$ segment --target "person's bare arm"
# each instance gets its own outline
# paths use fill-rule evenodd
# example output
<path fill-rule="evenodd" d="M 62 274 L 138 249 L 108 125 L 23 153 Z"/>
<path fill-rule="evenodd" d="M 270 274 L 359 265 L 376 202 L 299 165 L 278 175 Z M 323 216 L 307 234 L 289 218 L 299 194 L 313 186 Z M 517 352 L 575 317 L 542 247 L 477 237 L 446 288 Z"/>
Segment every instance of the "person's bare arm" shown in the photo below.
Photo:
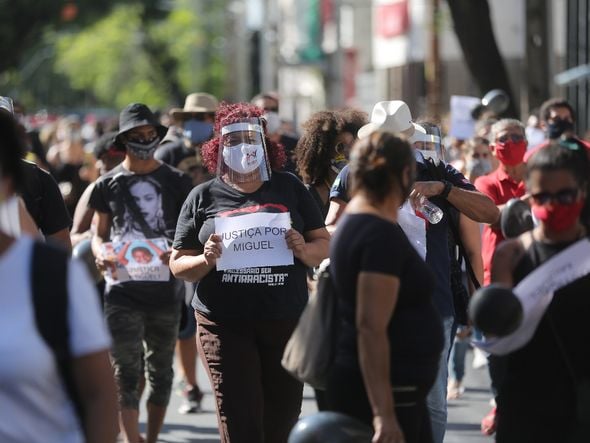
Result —
<path fill-rule="evenodd" d="M 294 256 L 310 267 L 318 266 L 329 254 L 329 245 L 330 235 L 325 228 L 321 228 L 305 232 L 302 236 L 298 231 L 291 229 L 286 233 L 287 246 L 293 251 Z"/>
<path fill-rule="evenodd" d="M 403 435 L 395 414 L 393 394 L 390 378 L 390 345 L 387 333 L 388 325 L 393 315 L 397 301 L 400 282 L 399 278 L 385 274 L 369 272 L 360 272 L 357 283 L 357 306 L 356 321 L 359 362 L 365 386 L 373 414 L 373 425 L 375 429 L 375 435 L 373 441 L 403 442 Z"/>
<path fill-rule="evenodd" d="M 494 253 L 492 261 L 491 280 L 494 283 L 500 283 L 508 287 L 513 287 L 513 280 L 512 275 L 514 270 L 524 255 L 525 250 L 521 238 L 517 239 L 506 240 L 499 244 Z M 524 235 L 531 235 L 528 233 Z"/>
<path fill-rule="evenodd" d="M 459 223 L 459 234 L 469 261 L 474 272 L 475 276 L 480 284 L 483 282 L 483 261 L 481 253 L 481 233 L 479 223 L 472 220 L 464 214 L 460 214 Z M 475 290 L 475 286 L 474 286 L 470 276 L 468 276 L 468 283 L 469 293 L 472 294 Z"/>
<path fill-rule="evenodd" d="M 116 388 L 107 349 L 74 359 L 72 367 L 74 380 L 84 410 L 85 443 L 115 443 L 118 433 Z"/>
<path fill-rule="evenodd" d="M 95 211 L 88 205 L 92 191 L 94 188 L 94 184 L 90 184 L 84 191 L 78 202 L 74 213 L 72 229 L 70 235 L 71 241 L 74 246 L 81 241 L 91 237 L 90 229 Z"/>
<path fill-rule="evenodd" d="M 199 281 L 213 269 L 215 268 L 217 259 L 221 256 L 222 251 L 221 236 L 215 234 L 211 234 L 202 249 L 173 249 L 170 257 L 169 266 L 175 277 L 191 282 L 195 282 Z"/>
<path fill-rule="evenodd" d="M 65 248 L 70 254 L 72 250 L 72 245 L 71 241 L 69 228 L 65 228 L 52 234 L 46 236 L 46 239 L 58 244 Z"/>
<path fill-rule="evenodd" d="M 333 234 L 336 229 L 336 224 L 339 219 L 343 213 L 347 205 L 345 201 L 337 198 L 333 198 L 330 201 L 329 209 L 325 221 L 326 228 L 330 234 Z"/>
<path fill-rule="evenodd" d="M 499 210 L 493 201 L 486 195 L 478 191 L 472 190 L 467 190 L 453 185 L 447 197 L 447 201 L 457 208 L 461 212 L 476 222 L 492 224 L 496 222 L 499 218 Z M 426 181 L 424 182 L 416 182 L 410 196 L 413 200 L 413 207 L 418 206 L 418 200 L 423 196 L 427 198 L 440 195 L 444 190 L 444 183 L 440 181 Z"/>
<path fill-rule="evenodd" d="M 107 266 L 114 267 L 114 262 L 113 262 L 105 257 L 102 250 L 102 245 L 110 240 L 110 233 L 112 221 L 110 213 L 96 212 L 95 215 L 97 221 L 96 226 L 96 232 L 92 239 L 92 250 L 96 260 L 97 268 L 103 272 Z"/>

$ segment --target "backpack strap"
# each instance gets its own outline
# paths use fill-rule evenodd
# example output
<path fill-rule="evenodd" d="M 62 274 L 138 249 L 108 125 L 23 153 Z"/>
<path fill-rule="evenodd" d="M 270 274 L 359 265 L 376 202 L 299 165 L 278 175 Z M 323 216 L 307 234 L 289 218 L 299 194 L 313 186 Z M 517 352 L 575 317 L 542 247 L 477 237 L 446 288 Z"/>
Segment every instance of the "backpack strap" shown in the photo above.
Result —
<path fill-rule="evenodd" d="M 72 358 L 69 340 L 68 299 L 67 276 L 69 258 L 67 252 L 58 248 L 39 242 L 34 242 L 31 271 L 32 293 L 36 325 L 40 334 L 53 353 L 59 373 L 68 394 L 73 404 L 81 425 L 84 429 L 83 408 L 73 377 Z"/>

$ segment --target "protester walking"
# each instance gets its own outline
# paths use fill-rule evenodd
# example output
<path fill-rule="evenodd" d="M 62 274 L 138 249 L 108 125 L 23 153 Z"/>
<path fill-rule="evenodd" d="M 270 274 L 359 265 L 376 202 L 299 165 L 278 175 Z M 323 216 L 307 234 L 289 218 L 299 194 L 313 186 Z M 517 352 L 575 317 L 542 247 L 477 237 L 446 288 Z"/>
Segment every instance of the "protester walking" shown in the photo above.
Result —
<path fill-rule="evenodd" d="M 138 420 L 139 414 L 140 381 L 144 364 L 149 390 L 147 401 L 148 421 L 146 443 L 156 443 L 164 419 L 173 381 L 172 363 L 179 322 L 180 302 L 174 290 L 174 279 L 167 270 L 169 250 L 159 257 L 161 273 L 154 277 L 151 270 L 135 269 L 141 272 L 131 279 L 118 278 L 128 270 L 116 261 L 116 254 L 126 243 L 135 241 L 145 244 L 145 240 L 164 245 L 173 238 L 178 215 L 191 186 L 190 178 L 181 172 L 154 159 L 153 154 L 166 130 L 144 104 L 133 103 L 121 111 L 116 143 L 127 150 L 124 161 L 97 181 L 91 194 L 89 204 L 96 212 L 97 224 L 92 246 L 98 267 L 111 275 L 105 291 L 105 316 L 113 339 L 112 356 L 119 392 L 120 422 L 127 443 L 136 443 L 140 441 Z"/>
<path fill-rule="evenodd" d="M 540 289 L 529 295 L 539 302 L 547 297 L 542 288 L 555 288 L 553 295 L 530 339 L 521 346 L 510 351 L 505 357 L 505 370 L 498 388 L 497 404 L 498 412 L 496 442 L 501 443 L 587 442 L 590 429 L 590 353 L 587 346 L 590 336 L 587 328 L 582 327 L 590 315 L 590 275 L 585 271 L 571 281 L 560 283 L 574 268 L 588 260 L 588 252 L 578 257 L 568 254 L 570 246 L 588 242 L 588 234 L 580 219 L 588 189 L 589 166 L 585 146 L 577 142 L 554 142 L 533 155 L 527 164 L 526 183 L 532 210 L 539 224 L 534 230 L 522 234 L 519 238 L 502 243 L 495 252 L 492 269 L 492 281 L 512 288 L 533 278 L 537 286 L 545 279 Z M 565 271 L 557 274 L 544 271 L 550 263 Z"/>
<path fill-rule="evenodd" d="M 367 123 L 366 113 L 349 109 L 342 111 L 321 111 L 314 114 L 303 124 L 303 133 L 297 144 L 295 151 L 297 162 L 297 169 L 303 181 L 321 210 L 325 219 L 327 214 L 330 201 L 329 196 L 332 185 L 338 174 L 348 162 L 349 153 L 356 138 L 358 130 Z"/>
<path fill-rule="evenodd" d="M 66 251 L 36 241 L 26 234 L 16 238 L 7 233 L 4 221 L 0 216 L 0 305 L 0 357 L 0 441 L 7 443 L 114 443 L 117 435 L 115 387 L 108 357 L 109 339 L 93 286 L 82 264 L 69 260 Z M 0 214 L 4 213 L 7 198 L 13 191 L 22 189 L 25 180 L 22 161 L 23 150 L 16 123 L 11 115 L 0 112 Z"/>
<path fill-rule="evenodd" d="M 440 355 L 439 372 L 435 383 L 432 388 L 427 401 L 433 428 L 433 435 L 435 443 L 443 443 L 447 419 L 447 392 L 448 374 L 447 363 L 456 328 L 456 316 L 454 298 L 451 282 L 451 258 L 449 252 L 449 238 L 452 220 L 448 215 L 452 207 L 471 220 L 471 228 L 475 222 L 492 223 L 498 219 L 498 211 L 491 199 L 475 189 L 463 175 L 451 166 L 443 162 L 440 135 L 428 134 L 425 128 L 413 122 L 409 108 L 403 101 L 378 102 L 373 110 L 370 122 L 358 132 L 360 140 L 377 130 L 406 134 L 412 143 L 417 161 L 417 179 L 410 194 L 411 211 L 399 211 L 403 215 L 410 215 L 400 220 L 400 224 L 436 277 L 437 284 L 433 294 L 433 301 L 442 319 L 444 331 L 445 345 Z M 326 220 L 327 224 L 334 224 L 345 207 L 349 198 L 349 168 L 345 167 L 338 176 L 331 191 L 331 204 Z M 428 199 L 442 211 L 443 216 L 436 222 L 427 221 L 425 216 L 416 216 L 414 208 L 422 207 L 424 199 Z M 462 239 L 471 239 L 473 228 L 463 235 L 458 224 L 455 228 Z"/>
<path fill-rule="evenodd" d="M 432 302 L 435 277 L 414 249 L 397 223 L 398 209 L 409 196 L 415 176 L 414 154 L 408 143 L 390 133 L 375 132 L 356 143 L 351 156 L 350 173 L 352 180 L 352 197 L 339 224 L 330 249 L 331 271 L 339 301 L 340 327 L 334 366 L 329 377 L 326 396 L 329 408 L 358 418 L 375 428 L 374 442 L 432 442 L 432 432 L 426 404 L 426 397 L 436 377 L 440 353 L 443 347 L 443 334 L 440 318 Z"/>
<path fill-rule="evenodd" d="M 524 126 L 520 121 L 513 119 L 502 119 L 492 126 L 490 136 L 491 140 L 490 147 L 499 164 L 498 168 L 490 174 L 480 177 L 474 182 L 477 189 L 491 198 L 501 211 L 508 201 L 514 198 L 522 198 L 525 194 L 524 176 L 526 171 L 526 166 L 523 159 L 527 149 L 527 143 Z M 488 285 L 491 281 L 492 258 L 496 248 L 504 239 L 500 224 L 500 218 L 495 222 L 484 226 L 482 236 L 482 254 L 484 269 L 484 285 Z M 504 371 L 504 358 L 491 355 L 488 359 L 488 363 L 493 393 L 497 394 L 499 381 L 502 377 L 501 373 Z M 496 426 L 496 406 L 482 419 L 481 429 L 484 434 L 491 435 L 495 432 Z"/>
<path fill-rule="evenodd" d="M 205 163 L 215 178 L 196 187 L 187 198 L 179 218 L 170 265 L 175 275 L 186 280 L 199 282 L 193 302 L 196 311 L 198 346 L 215 394 L 221 442 L 285 442 L 300 413 L 302 394 L 302 384 L 290 376 L 281 366 L 283 350 L 307 301 L 306 268 L 317 265 L 328 255 L 328 235 L 321 216 L 310 194 L 294 175 L 280 171 L 285 161 L 285 154 L 281 147 L 267 139 L 262 118 L 263 110 L 246 103 L 225 104 L 218 109 L 215 125 L 215 137 L 203 146 L 202 153 Z M 289 219 L 288 226 L 278 230 L 278 241 L 292 251 L 293 260 L 291 265 L 252 264 L 255 257 L 251 252 L 235 270 L 221 266 L 220 259 L 231 259 L 227 250 L 222 254 L 223 245 L 237 238 L 232 232 L 224 233 L 225 243 L 217 227 L 218 223 L 233 222 L 238 232 L 254 214 L 258 218 Z M 253 243 L 249 247 L 256 247 L 256 256 L 261 254 L 264 241 Z"/>

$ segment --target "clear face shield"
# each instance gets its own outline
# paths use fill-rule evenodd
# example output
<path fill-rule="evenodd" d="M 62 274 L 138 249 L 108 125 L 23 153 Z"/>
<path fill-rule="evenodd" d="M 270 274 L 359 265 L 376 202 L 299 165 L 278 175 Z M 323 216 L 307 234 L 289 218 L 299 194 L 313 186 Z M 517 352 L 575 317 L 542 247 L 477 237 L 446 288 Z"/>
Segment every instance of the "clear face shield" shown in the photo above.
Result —
<path fill-rule="evenodd" d="M 217 175 L 224 178 L 233 183 L 243 183 L 257 181 L 266 181 L 270 179 L 271 172 L 267 154 L 263 128 L 260 118 L 248 118 L 225 126 L 221 128 L 221 135 L 217 171 Z"/>
<path fill-rule="evenodd" d="M 417 160 L 420 161 L 420 157 L 426 160 L 431 159 L 436 164 L 437 164 L 444 160 L 444 153 L 442 147 L 442 140 L 440 128 L 433 124 L 425 123 L 421 123 L 415 126 L 415 131 L 410 139 L 414 149 L 418 151 Z"/>

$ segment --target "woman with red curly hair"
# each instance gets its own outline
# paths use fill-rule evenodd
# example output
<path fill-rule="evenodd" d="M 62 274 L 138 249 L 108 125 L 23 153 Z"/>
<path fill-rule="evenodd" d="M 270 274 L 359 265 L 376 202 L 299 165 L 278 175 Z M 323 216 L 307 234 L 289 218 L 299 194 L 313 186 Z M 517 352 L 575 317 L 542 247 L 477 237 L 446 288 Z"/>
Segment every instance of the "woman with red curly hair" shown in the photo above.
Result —
<path fill-rule="evenodd" d="M 221 442 L 287 442 L 288 436 L 300 413 L 303 386 L 283 369 L 280 362 L 284 348 L 307 301 L 306 267 L 318 265 L 328 254 L 329 236 L 318 208 L 302 183 L 292 174 L 280 171 L 286 159 L 282 147 L 270 141 L 266 136 L 262 109 L 246 103 L 231 104 L 223 103 L 217 112 L 215 126 L 215 137 L 202 147 L 203 162 L 215 178 L 194 188 L 185 202 L 178 221 L 170 267 L 175 276 L 198 284 L 193 303 L 198 324 L 198 347 L 215 392 Z M 285 229 L 284 239 L 293 256 L 293 265 L 260 264 L 261 251 L 252 250 L 250 267 L 231 269 L 219 265 L 218 261 L 225 247 L 215 225 L 230 217 L 237 217 L 233 222 L 237 225 L 254 213 L 279 213 L 291 218 L 291 229 Z"/>

